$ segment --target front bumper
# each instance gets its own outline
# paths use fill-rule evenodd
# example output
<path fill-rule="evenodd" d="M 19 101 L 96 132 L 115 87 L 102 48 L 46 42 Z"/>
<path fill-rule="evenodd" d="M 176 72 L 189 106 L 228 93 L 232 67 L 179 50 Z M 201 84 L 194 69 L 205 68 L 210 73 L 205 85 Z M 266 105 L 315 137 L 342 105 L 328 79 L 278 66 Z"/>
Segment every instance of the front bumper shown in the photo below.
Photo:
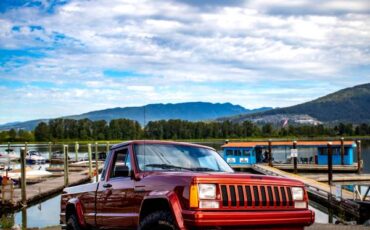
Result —
<path fill-rule="evenodd" d="M 185 225 L 190 228 L 221 227 L 228 227 L 233 228 L 237 227 L 239 229 L 243 227 L 255 227 L 278 228 L 290 226 L 293 228 L 307 226 L 311 225 L 315 219 L 315 213 L 310 210 L 277 211 L 221 211 L 223 212 L 215 211 L 191 211 L 183 210 L 182 213 Z"/>

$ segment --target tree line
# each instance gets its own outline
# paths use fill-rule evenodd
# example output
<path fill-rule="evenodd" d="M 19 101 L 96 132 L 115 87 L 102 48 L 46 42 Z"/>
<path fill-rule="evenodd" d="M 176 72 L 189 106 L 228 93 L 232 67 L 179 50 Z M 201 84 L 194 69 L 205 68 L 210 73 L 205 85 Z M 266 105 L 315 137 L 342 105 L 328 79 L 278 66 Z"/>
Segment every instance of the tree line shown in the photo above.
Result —
<path fill-rule="evenodd" d="M 117 119 L 107 122 L 104 120 L 93 121 L 88 119 L 75 120 L 71 119 L 54 119 L 47 123 L 43 122 L 39 123 L 33 131 L 17 130 L 12 129 L 8 131 L 0 132 L 0 142 L 11 141 L 48 141 L 71 140 L 112 140 L 149 139 L 198 139 L 221 138 L 239 138 L 262 137 L 308 137 L 331 136 L 351 136 L 356 135 L 361 136 L 370 135 L 370 124 L 363 124 L 357 125 L 341 123 L 337 125 L 290 125 L 285 127 L 268 124 L 256 124 L 249 121 L 245 121 L 241 123 L 233 123 L 229 121 L 219 122 L 193 122 L 181 120 L 168 120 L 152 121 L 148 122 L 144 128 L 136 121 L 125 119 Z"/>

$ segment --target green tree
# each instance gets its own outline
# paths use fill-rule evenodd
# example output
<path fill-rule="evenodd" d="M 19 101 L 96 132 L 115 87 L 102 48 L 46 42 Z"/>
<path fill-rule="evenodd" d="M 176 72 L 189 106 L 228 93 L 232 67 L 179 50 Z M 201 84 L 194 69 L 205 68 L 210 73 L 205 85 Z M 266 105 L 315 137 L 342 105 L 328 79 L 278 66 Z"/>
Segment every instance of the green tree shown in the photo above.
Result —
<path fill-rule="evenodd" d="M 49 126 L 44 122 L 40 122 L 36 127 L 34 131 L 35 140 L 38 141 L 49 141 L 51 136 L 50 137 L 50 133 Z"/>
<path fill-rule="evenodd" d="M 11 141 L 16 141 L 17 137 L 17 131 L 15 129 L 11 129 L 8 134 L 9 138 L 8 140 Z"/>

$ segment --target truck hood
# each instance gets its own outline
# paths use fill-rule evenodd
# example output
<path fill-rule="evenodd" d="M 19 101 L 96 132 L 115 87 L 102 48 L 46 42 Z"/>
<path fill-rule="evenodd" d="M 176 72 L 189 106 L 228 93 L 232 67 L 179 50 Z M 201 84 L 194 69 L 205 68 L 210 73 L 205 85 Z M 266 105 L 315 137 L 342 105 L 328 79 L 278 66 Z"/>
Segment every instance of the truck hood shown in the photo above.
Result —
<path fill-rule="evenodd" d="M 270 184 L 275 185 L 298 186 L 304 186 L 304 184 L 297 180 L 274 176 L 267 176 L 254 174 L 244 173 L 238 173 L 216 172 L 186 172 L 155 172 L 147 173 L 144 178 L 154 180 L 152 179 L 157 179 L 162 181 L 171 180 L 175 180 L 178 182 L 182 181 L 187 183 L 191 182 L 196 183 L 206 183 L 229 184 Z"/>

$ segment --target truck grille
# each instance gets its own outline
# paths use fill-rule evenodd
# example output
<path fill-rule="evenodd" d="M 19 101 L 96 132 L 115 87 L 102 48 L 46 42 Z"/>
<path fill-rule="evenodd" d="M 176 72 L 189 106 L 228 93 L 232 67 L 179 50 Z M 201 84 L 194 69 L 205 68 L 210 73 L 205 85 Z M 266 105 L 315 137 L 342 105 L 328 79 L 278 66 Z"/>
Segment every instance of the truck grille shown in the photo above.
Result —
<path fill-rule="evenodd" d="M 221 194 L 223 207 L 288 207 L 286 208 L 293 207 L 293 201 L 290 187 L 286 186 L 260 185 L 220 185 Z"/>

